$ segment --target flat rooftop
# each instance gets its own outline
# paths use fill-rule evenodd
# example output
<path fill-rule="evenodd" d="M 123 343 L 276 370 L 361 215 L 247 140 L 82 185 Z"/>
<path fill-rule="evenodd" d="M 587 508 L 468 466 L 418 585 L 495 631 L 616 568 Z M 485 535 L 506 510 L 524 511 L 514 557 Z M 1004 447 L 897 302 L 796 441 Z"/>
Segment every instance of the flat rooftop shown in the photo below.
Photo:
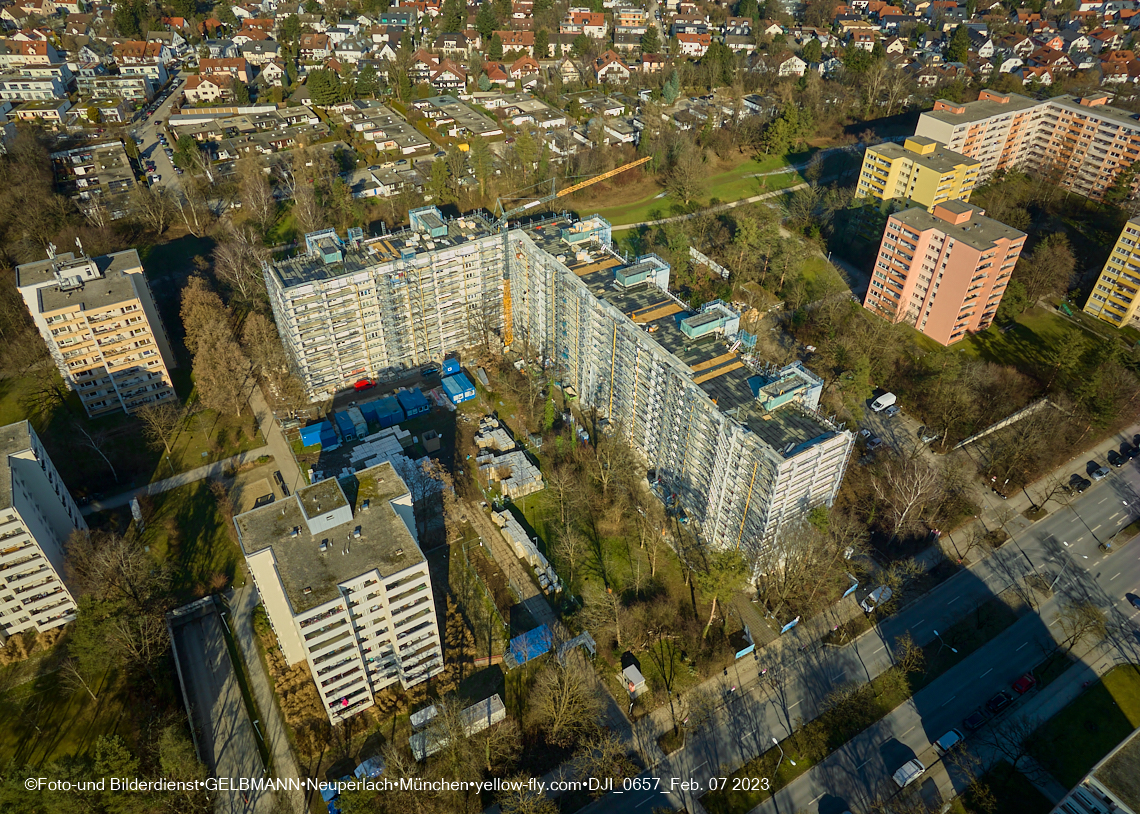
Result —
<path fill-rule="evenodd" d="M 985 250 L 994 246 L 997 240 L 1004 238 L 1010 241 L 1025 237 L 1025 233 L 982 215 L 980 208 L 957 201 L 938 205 L 959 212 L 961 207 L 972 209 L 973 213 L 969 220 L 961 224 L 954 224 L 937 217 L 921 207 L 906 210 L 893 216 L 897 220 L 910 228 L 920 232 L 932 229 L 937 229 L 945 234 L 978 250 Z"/>
<path fill-rule="evenodd" d="M 1017 94 L 1008 94 L 1010 98 L 1009 103 L 1001 103 L 991 100 L 979 100 L 961 105 L 964 109 L 964 113 L 956 113 L 950 110 L 936 110 L 926 111 L 921 115 L 954 125 L 964 124 L 996 116 L 1020 112 L 1046 103 Z"/>
<path fill-rule="evenodd" d="M 284 287 L 288 288 L 356 273 L 399 258 L 406 248 L 418 252 L 433 248 L 438 249 L 450 247 L 491 235 L 493 231 L 491 223 L 480 215 L 468 215 L 446 222 L 447 232 L 445 236 L 429 238 L 423 233 L 407 228 L 380 238 L 368 239 L 358 249 L 344 244 L 342 261 L 327 264 L 318 256 L 301 255 L 272 264 L 272 269 Z"/>
<path fill-rule="evenodd" d="M 933 152 L 925 154 L 917 153 L 907 149 L 902 145 L 891 142 L 886 142 L 868 148 L 868 151 L 889 161 L 905 158 L 939 173 L 947 173 L 963 165 L 973 166 L 981 164 L 979 160 L 971 158 L 943 147 L 937 148 Z M 910 140 L 918 141 L 923 137 L 910 137 Z"/>
<path fill-rule="evenodd" d="M 0 476 L 0 509 L 9 509 L 12 505 L 12 488 L 11 477 L 8 465 L 9 456 L 30 449 L 32 445 L 28 421 L 20 421 L 15 423 L 0 427 L 0 468 L 3 472 Z"/>
<path fill-rule="evenodd" d="M 1099 767 L 1093 773 L 1096 779 L 1133 811 L 1140 811 L 1140 737 L 1133 736 Z"/>
<path fill-rule="evenodd" d="M 641 327 L 655 329 L 647 335 L 660 347 L 693 372 L 693 379 L 721 411 L 740 421 L 784 457 L 796 454 L 802 446 L 837 432 L 836 428 L 794 404 L 785 405 L 771 411 L 766 410 L 754 399 L 748 379 L 756 374 L 736 354 L 729 351 L 723 336 L 712 335 L 692 340 L 680 328 L 681 320 L 696 316 L 652 283 L 642 283 L 624 289 L 614 283 L 614 270 L 625 265 L 617 256 L 596 247 L 571 246 L 561 239 L 559 232 L 575 223 L 569 219 L 558 219 L 527 230 L 536 243 L 555 256 L 564 255 L 570 268 L 598 299 L 608 303 L 632 319 Z M 590 255 L 583 261 L 575 260 L 575 252 L 586 250 Z M 723 315 L 719 312 L 708 312 L 708 322 Z"/>
<path fill-rule="evenodd" d="M 131 249 L 122 252 L 90 258 L 103 276 L 97 278 L 84 280 L 81 286 L 64 291 L 60 289 L 54 273 L 54 266 L 83 260 L 70 252 L 57 255 L 55 259 L 47 259 L 17 266 L 17 285 L 21 287 L 30 286 L 43 286 L 38 290 L 40 313 L 82 304 L 85 310 L 96 310 L 138 298 L 133 283 L 127 275 L 141 270 L 141 263 L 136 250 Z"/>
<path fill-rule="evenodd" d="M 330 479 L 299 491 L 310 493 L 301 498 L 298 494 L 240 515 L 234 520 L 246 556 L 270 547 L 276 560 L 279 575 L 295 616 L 338 597 L 340 584 L 375 569 L 384 578 L 422 562 L 424 557 L 403 519 L 395 512 L 390 501 L 407 493 L 406 486 L 388 462 L 358 472 L 338 482 Z M 318 497 L 338 501 L 341 490 L 352 510 L 352 520 L 314 535 L 310 533 L 301 508 L 301 500 L 314 507 Z M 327 551 L 320 552 L 320 543 L 327 540 Z M 326 511 L 331 507 L 321 500 L 321 509 Z M 360 530 L 360 538 L 352 537 L 357 526 Z M 365 500 L 370 507 L 362 509 Z"/>

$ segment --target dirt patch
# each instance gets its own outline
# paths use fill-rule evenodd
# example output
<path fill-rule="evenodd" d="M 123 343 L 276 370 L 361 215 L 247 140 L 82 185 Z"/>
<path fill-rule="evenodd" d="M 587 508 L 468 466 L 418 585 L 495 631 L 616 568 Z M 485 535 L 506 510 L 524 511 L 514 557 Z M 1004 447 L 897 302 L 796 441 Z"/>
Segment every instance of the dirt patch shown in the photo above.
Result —
<path fill-rule="evenodd" d="M 251 510 L 257 506 L 283 497 L 273 478 L 274 469 L 273 465 L 262 465 L 240 473 L 235 477 L 230 491 L 231 500 L 234 507 L 235 515 Z"/>

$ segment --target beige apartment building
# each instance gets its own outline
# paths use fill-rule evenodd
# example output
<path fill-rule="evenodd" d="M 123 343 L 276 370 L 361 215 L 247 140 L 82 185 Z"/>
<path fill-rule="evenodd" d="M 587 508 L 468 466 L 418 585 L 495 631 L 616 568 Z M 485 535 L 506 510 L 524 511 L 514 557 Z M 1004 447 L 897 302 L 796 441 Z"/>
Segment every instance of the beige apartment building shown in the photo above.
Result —
<path fill-rule="evenodd" d="M 1132 113 L 1107 105 L 1109 95 L 1100 93 L 1084 97 L 1062 96 L 1040 101 L 1016 94 L 1003 94 L 983 89 L 977 101 L 963 104 L 938 99 L 933 110 L 922 114 L 915 133 L 944 143 L 948 148 L 980 162 L 979 183 L 999 170 L 1026 169 L 1048 173 L 1059 186 L 1098 201 L 1113 186 L 1118 174 L 1140 159 L 1140 121 Z"/>
<path fill-rule="evenodd" d="M 67 386 L 78 394 L 89 417 L 123 410 L 130 413 L 146 404 L 176 399 L 169 371 L 175 365 L 172 351 L 137 252 L 132 250 L 92 258 L 72 253 L 56 254 L 53 249 L 48 259 L 17 266 L 17 286 Z"/>
<path fill-rule="evenodd" d="M 890 216 L 881 243 L 864 306 L 895 322 L 904 322 L 946 346 L 963 339 L 967 333 L 983 330 L 991 324 L 1025 241 L 1026 234 L 985 216 L 981 208 L 959 201 L 937 204 L 930 213 L 919 206 Z"/>
<path fill-rule="evenodd" d="M 307 660 L 325 710 L 334 724 L 375 705 L 374 694 L 397 683 L 405 689 L 427 680 L 443 671 L 442 648 L 428 564 L 417 543 L 411 493 L 390 463 L 386 462 L 340 479 L 327 479 L 301 489 L 286 498 L 235 517 L 240 544 L 288 665 Z"/>
<path fill-rule="evenodd" d="M 1140 302 L 1140 217 L 1129 219 L 1123 229 L 1111 253 L 1083 310 L 1117 327 L 1125 325 L 1136 318 L 1137 307 Z"/>
<path fill-rule="evenodd" d="M 872 198 L 884 201 L 895 200 L 907 200 L 931 210 L 936 204 L 949 200 L 967 201 L 977 181 L 981 163 L 977 160 L 952 151 L 933 139 L 922 136 L 911 136 L 901 145 L 889 142 L 871 146 L 866 150 L 855 192 L 855 198 Z"/>
<path fill-rule="evenodd" d="M 76 603 L 63 580 L 65 542 L 72 532 L 87 528 L 79 509 L 71 497 L 33 429 L 26 420 L 0 427 L 0 647 L 14 634 L 26 631 L 42 632 L 62 625 L 75 618 Z"/>

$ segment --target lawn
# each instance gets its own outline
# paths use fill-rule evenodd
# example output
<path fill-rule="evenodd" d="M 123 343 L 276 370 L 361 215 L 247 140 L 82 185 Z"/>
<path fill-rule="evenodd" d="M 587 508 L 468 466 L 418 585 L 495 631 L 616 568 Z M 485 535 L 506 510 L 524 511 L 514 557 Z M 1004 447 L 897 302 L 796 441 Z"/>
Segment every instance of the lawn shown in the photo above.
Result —
<path fill-rule="evenodd" d="M 174 441 L 170 458 L 144 441 L 140 421 L 121 412 L 93 419 L 87 417 L 77 395 L 64 390 L 58 372 L 52 368 L 39 370 L 25 376 L 0 379 L 0 421 L 3 425 L 28 419 L 46 447 L 49 456 L 72 494 L 112 494 L 168 477 L 261 446 L 253 415 L 248 409 L 242 417 L 222 416 L 212 411 L 202 411 L 192 416 Z M 109 466 L 85 441 L 83 430 L 95 438 L 111 462 Z M 190 393 L 189 376 L 175 374 L 175 384 L 182 397 Z M 62 403 L 52 394 L 45 392 L 45 380 L 59 388 L 55 393 L 65 393 Z"/>
<path fill-rule="evenodd" d="M 153 509 L 141 539 L 158 561 L 171 564 L 174 582 L 172 592 L 181 603 L 221 590 L 232 584 L 239 587 L 245 582 L 241 553 L 224 516 L 219 511 L 208 481 L 200 481 L 153 496 L 151 500 Z"/>
<path fill-rule="evenodd" d="M 1004 331 L 995 325 L 962 341 L 958 345 L 966 354 L 987 361 L 1003 364 L 1012 364 L 1027 371 L 1040 371 L 1048 366 L 1050 357 L 1072 332 L 1081 330 L 1057 312 L 1040 307 L 1034 307 L 1023 313 L 1012 327 Z"/>
<path fill-rule="evenodd" d="M 74 690 L 62 684 L 59 672 L 49 672 L 0 695 L 0 764 L 42 766 L 64 756 L 88 753 L 98 737 L 116 732 L 121 726 L 128 731 L 127 711 L 128 703 L 124 686 L 117 673 L 112 670 L 105 674 L 95 689 L 98 700 L 93 700 L 83 688 Z M 60 643 L 57 650 L 67 645 Z"/>
<path fill-rule="evenodd" d="M 1039 730 L 1039 741 L 1033 753 L 1067 789 L 1074 787 L 1088 771 L 1122 740 L 1140 725 L 1140 670 L 1134 666 L 1116 666 Z"/>
<path fill-rule="evenodd" d="M 1053 808 L 1052 804 L 1026 777 L 1004 760 L 998 763 L 978 779 L 979 783 L 988 787 L 996 800 L 996 808 L 990 809 L 983 806 L 968 788 L 963 794 L 952 801 L 950 809 L 951 814 L 990 814 L 991 810 L 1004 814 L 1048 814 Z"/>

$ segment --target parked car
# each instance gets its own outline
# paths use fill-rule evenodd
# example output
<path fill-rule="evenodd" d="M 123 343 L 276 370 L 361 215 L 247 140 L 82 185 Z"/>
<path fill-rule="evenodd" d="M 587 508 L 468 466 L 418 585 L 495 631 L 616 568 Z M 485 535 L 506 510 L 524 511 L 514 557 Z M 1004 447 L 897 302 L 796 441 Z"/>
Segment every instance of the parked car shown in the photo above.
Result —
<path fill-rule="evenodd" d="M 883 445 L 883 441 L 880 437 L 875 437 L 870 440 L 867 444 L 867 449 L 869 452 L 873 452 Z"/>
<path fill-rule="evenodd" d="M 1138 609 L 1140 609 L 1140 596 L 1131 596 L 1130 599 L 1131 604 Z"/>
<path fill-rule="evenodd" d="M 861 602 L 860 605 L 866 613 L 870 613 L 883 604 L 889 601 L 893 595 L 893 591 L 889 586 L 883 585 L 871 591 Z"/>
<path fill-rule="evenodd" d="M 1127 461 L 1127 459 L 1115 450 L 1110 450 L 1107 454 L 1107 460 L 1110 465 L 1117 468 L 1124 466 Z"/>
<path fill-rule="evenodd" d="M 1036 686 L 1037 680 L 1031 673 L 1026 673 L 1013 683 L 1012 687 L 1019 695 L 1024 694 Z"/>
<path fill-rule="evenodd" d="M 899 768 L 893 775 L 893 779 L 900 788 L 904 788 L 917 780 L 925 771 L 925 766 L 917 759 L 912 759 Z"/>
<path fill-rule="evenodd" d="M 934 745 L 939 752 L 944 754 L 948 752 L 955 746 L 962 742 L 964 738 L 963 734 L 957 729 L 952 729 L 935 741 Z"/>
<path fill-rule="evenodd" d="M 355 382 L 354 386 L 354 390 L 358 392 L 370 389 L 376 386 L 376 382 L 369 378 L 364 378 Z"/>
<path fill-rule="evenodd" d="M 975 731 L 982 727 L 986 722 L 988 717 L 986 713 L 982 708 L 978 708 L 964 720 L 964 726 L 970 731 Z"/>
<path fill-rule="evenodd" d="M 1122 455 L 1129 460 L 1135 459 L 1140 453 L 1140 447 L 1135 446 L 1123 441 L 1120 450 Z"/>
<path fill-rule="evenodd" d="M 1077 494 L 1081 494 L 1092 485 L 1091 481 L 1078 474 L 1073 474 L 1070 479 L 1068 486 L 1069 490 Z"/>
<path fill-rule="evenodd" d="M 1102 480 L 1110 474 L 1110 469 L 1106 466 L 1102 465 L 1091 472 L 1091 476 L 1094 481 L 1098 481 Z"/>
<path fill-rule="evenodd" d="M 885 413 L 887 418 L 892 418 L 902 411 L 900 409 L 897 405 L 892 405 L 886 409 Z"/>
<path fill-rule="evenodd" d="M 439 373 L 439 368 L 435 366 L 429 366 L 421 369 L 420 374 L 425 377 L 435 375 Z"/>
<path fill-rule="evenodd" d="M 1004 691 L 1000 691 L 987 702 L 986 707 L 992 714 L 997 715 L 1009 706 L 1012 702 L 1012 697 Z"/>
<path fill-rule="evenodd" d="M 859 429 L 859 434 L 862 438 L 866 439 L 870 439 L 872 436 L 872 430 L 865 428 Z"/>
<path fill-rule="evenodd" d="M 888 392 L 880 396 L 873 401 L 870 406 L 873 412 L 881 412 L 896 403 L 896 396 L 892 393 Z"/>

